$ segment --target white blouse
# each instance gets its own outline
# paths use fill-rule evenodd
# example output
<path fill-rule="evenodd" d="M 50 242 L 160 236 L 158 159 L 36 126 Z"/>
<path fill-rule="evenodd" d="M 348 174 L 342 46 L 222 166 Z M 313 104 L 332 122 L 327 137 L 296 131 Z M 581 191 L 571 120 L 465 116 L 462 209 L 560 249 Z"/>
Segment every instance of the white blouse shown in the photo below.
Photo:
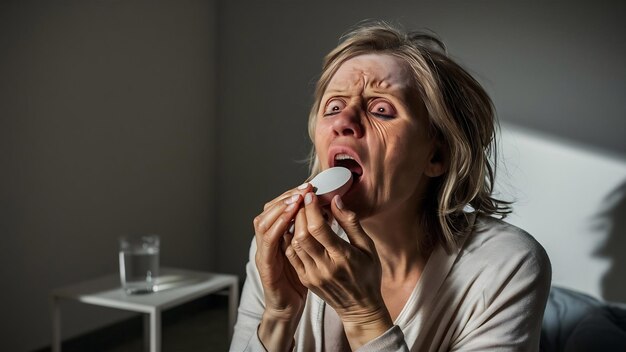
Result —
<path fill-rule="evenodd" d="M 457 250 L 448 253 L 440 246 L 433 251 L 418 282 L 403 309 L 394 322 L 394 327 L 362 347 L 357 351 L 538 351 L 542 319 L 551 281 L 551 267 L 546 252 L 535 239 L 521 229 L 500 220 L 484 216 L 476 216 L 473 229 L 466 237 Z M 325 316 L 325 312 L 333 313 L 323 300 L 309 292 L 304 310 L 295 335 L 295 351 L 333 351 L 349 349 L 339 321 L 336 314 Z M 263 290 L 255 263 L 256 245 L 254 239 L 250 248 L 250 260 L 247 265 L 247 278 L 244 284 L 234 336 L 230 347 L 230 351 L 266 351 L 258 338 L 257 331 L 264 309 Z M 346 240 L 345 233 L 337 226 L 336 233 Z"/>

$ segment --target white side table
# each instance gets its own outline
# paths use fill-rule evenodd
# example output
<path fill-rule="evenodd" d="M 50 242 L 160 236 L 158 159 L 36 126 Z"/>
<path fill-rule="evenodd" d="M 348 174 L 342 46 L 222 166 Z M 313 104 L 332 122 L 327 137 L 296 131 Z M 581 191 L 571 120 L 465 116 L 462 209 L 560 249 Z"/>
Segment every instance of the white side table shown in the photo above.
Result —
<path fill-rule="evenodd" d="M 238 277 L 234 275 L 219 274 L 168 268 L 161 268 L 161 272 L 157 281 L 158 291 L 154 293 L 138 295 L 129 295 L 121 288 L 119 274 L 111 275 L 53 290 L 51 298 L 53 338 L 52 345 L 52 352 L 61 352 L 61 312 L 59 302 L 62 298 L 94 305 L 144 313 L 144 340 L 149 348 L 150 352 L 161 352 L 161 311 L 207 295 L 228 289 L 229 302 L 228 325 L 229 337 L 232 337 L 235 320 L 239 294 L 238 287 Z"/>

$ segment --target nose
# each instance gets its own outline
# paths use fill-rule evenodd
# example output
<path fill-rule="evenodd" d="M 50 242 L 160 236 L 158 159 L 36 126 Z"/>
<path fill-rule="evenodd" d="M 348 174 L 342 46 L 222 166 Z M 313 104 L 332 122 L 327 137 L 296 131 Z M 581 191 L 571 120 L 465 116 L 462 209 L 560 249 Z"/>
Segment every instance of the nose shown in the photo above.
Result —
<path fill-rule="evenodd" d="M 346 107 L 343 111 L 334 117 L 332 125 L 335 135 L 340 136 L 351 136 L 357 138 L 362 138 L 364 130 L 361 120 L 359 109 L 352 107 Z"/>

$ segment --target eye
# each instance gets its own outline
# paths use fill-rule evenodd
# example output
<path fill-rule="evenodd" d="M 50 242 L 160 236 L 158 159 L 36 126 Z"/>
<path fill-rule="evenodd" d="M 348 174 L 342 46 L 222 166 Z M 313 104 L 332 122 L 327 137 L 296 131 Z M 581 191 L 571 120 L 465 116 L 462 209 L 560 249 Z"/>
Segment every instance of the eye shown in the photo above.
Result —
<path fill-rule="evenodd" d="M 374 100 L 370 105 L 369 112 L 375 116 L 384 119 L 391 119 L 396 117 L 397 113 L 395 109 L 392 104 L 384 100 Z"/>
<path fill-rule="evenodd" d="M 345 108 L 346 104 L 343 100 L 335 98 L 328 101 L 324 110 L 324 116 L 331 116 L 336 114 L 340 112 Z"/>

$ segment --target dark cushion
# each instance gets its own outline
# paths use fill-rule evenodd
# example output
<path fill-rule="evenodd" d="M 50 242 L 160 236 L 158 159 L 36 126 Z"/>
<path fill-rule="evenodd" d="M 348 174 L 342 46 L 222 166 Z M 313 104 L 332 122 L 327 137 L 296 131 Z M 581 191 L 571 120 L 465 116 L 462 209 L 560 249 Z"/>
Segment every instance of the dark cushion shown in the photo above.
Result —
<path fill-rule="evenodd" d="M 549 296 L 543 320 L 540 344 L 540 351 L 549 352 L 602 351 L 626 351 L 626 306 L 603 302 L 582 293 L 567 289 L 552 286 Z"/>

